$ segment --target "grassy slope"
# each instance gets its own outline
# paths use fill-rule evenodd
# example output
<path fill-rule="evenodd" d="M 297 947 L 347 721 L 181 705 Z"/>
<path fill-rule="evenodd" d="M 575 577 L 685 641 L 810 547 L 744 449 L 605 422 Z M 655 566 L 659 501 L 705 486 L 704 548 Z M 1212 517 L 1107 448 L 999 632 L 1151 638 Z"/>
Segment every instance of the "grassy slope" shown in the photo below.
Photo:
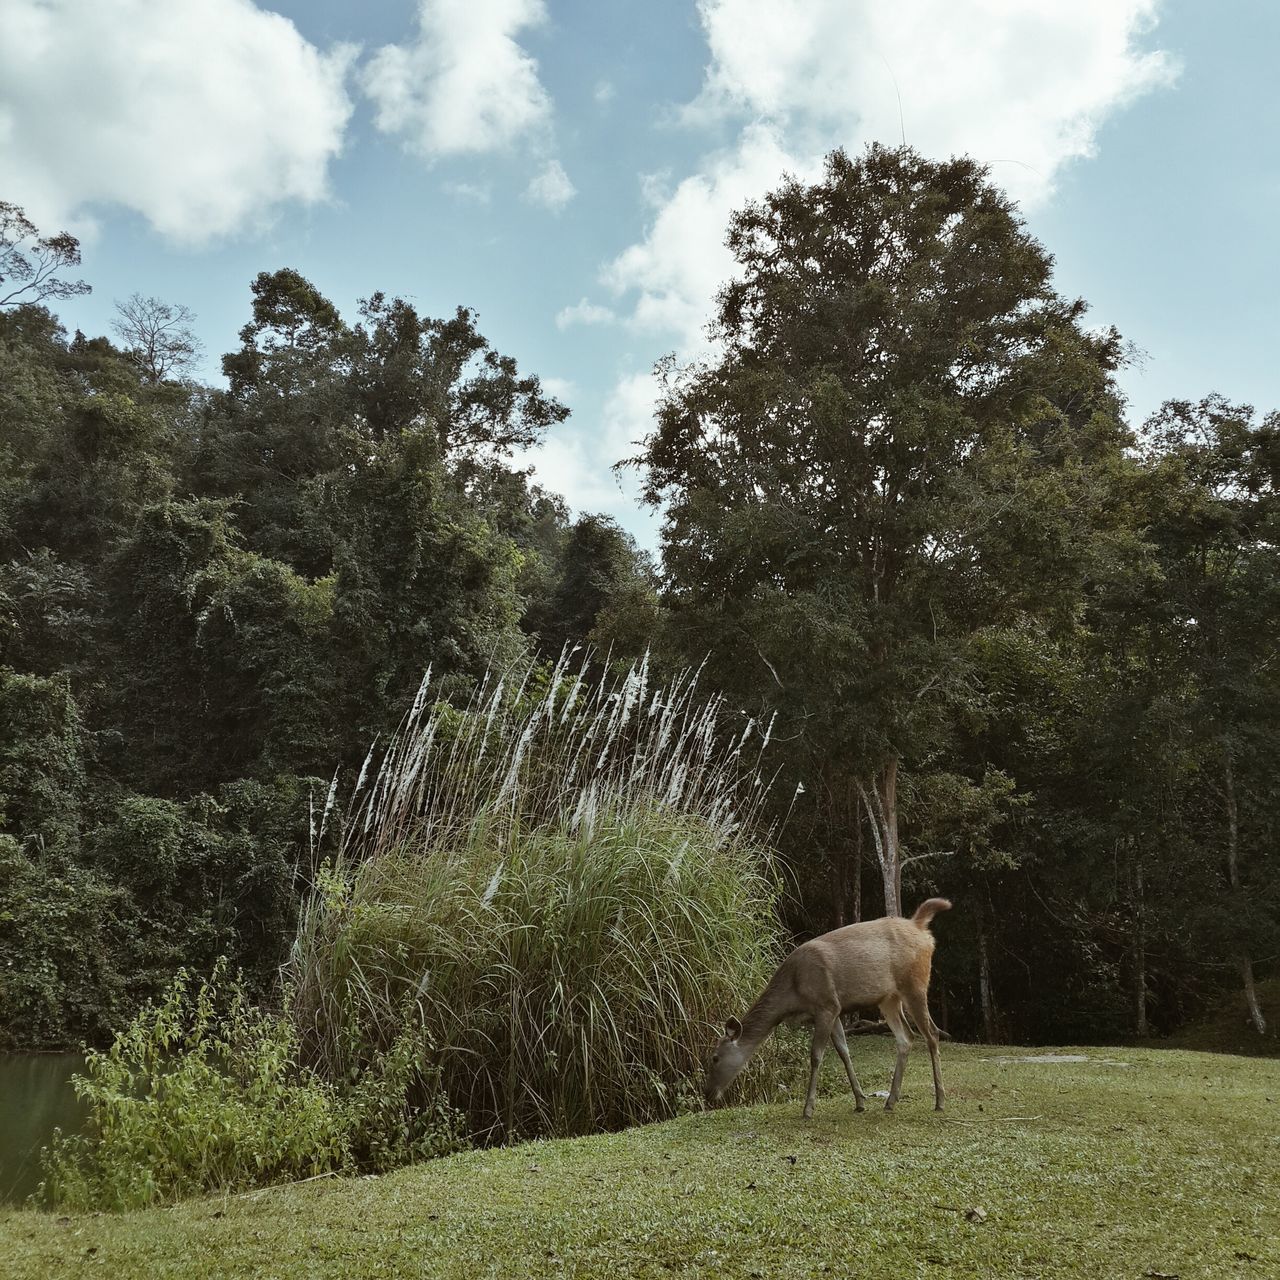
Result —
<path fill-rule="evenodd" d="M 1257 994 L 1268 1028 L 1266 1036 L 1259 1036 L 1249 1019 L 1243 992 L 1235 992 L 1225 997 L 1221 1007 L 1207 1019 L 1184 1028 L 1163 1041 L 1146 1043 L 1166 1047 L 1255 1056 L 1280 1056 L 1280 977 L 1257 983 Z"/>
<path fill-rule="evenodd" d="M 994 1050 L 947 1045 L 943 1057 L 952 1097 L 945 1117 L 932 1113 L 924 1053 L 913 1055 L 904 1102 L 896 1113 L 855 1116 L 830 1067 L 815 1121 L 803 1123 L 797 1103 L 692 1115 L 674 1122 L 602 1137 L 464 1154 L 375 1179 L 327 1181 L 117 1217 L 57 1218 L 23 1211 L 0 1216 L 0 1267 L 9 1278 L 46 1276 L 83 1261 L 125 1276 L 522 1276 L 994 1276 L 1280 1275 L 1280 1063 L 1173 1051 L 1090 1049 L 1088 1064 L 997 1063 Z M 882 1038 L 860 1038 L 853 1047 L 864 1086 L 881 1087 L 892 1047 Z M 985 1221 L 965 1216 L 981 1205 Z"/>

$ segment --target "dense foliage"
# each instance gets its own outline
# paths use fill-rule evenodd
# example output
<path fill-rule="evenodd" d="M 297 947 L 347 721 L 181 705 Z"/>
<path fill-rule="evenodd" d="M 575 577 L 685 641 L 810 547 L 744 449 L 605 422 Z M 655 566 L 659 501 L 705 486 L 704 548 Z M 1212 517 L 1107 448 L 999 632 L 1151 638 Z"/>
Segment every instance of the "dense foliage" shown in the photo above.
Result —
<path fill-rule="evenodd" d="M 575 1135 L 662 1119 L 696 1104 L 701 1050 L 713 1027 L 770 977 L 781 953 L 768 856 L 747 837 L 765 788 L 743 757 L 749 737 L 717 738 L 720 702 L 702 695 L 687 673 L 665 688 L 650 684 L 647 665 L 597 681 L 564 659 L 551 668 L 530 661 L 495 680 L 462 709 L 429 698 L 426 680 L 376 769 L 361 769 L 340 855 L 320 868 L 290 955 L 279 1011 L 264 1011 L 218 960 L 210 980 L 192 984 L 184 969 L 73 1081 L 89 1115 L 84 1132 L 58 1138 L 44 1157 L 43 1199 L 63 1207 L 121 1209 L 351 1170 L 376 1171 L 456 1150 L 465 1141 Z M 745 1079 L 745 1096 L 767 1097 L 776 1083 L 769 1051 Z"/>
<path fill-rule="evenodd" d="M 766 768 L 789 922 L 800 936 L 941 891 L 958 903 L 941 928 L 934 1011 L 954 1033 L 1058 1041 L 1168 1032 L 1223 997 L 1253 990 L 1280 955 L 1280 741 L 1280 419 L 1216 395 L 1167 405 L 1146 424 L 1131 423 L 1116 381 L 1126 347 L 1053 286 L 1051 258 L 977 164 L 873 147 L 857 158 L 835 153 L 817 184 L 788 183 L 735 216 L 728 237 L 740 270 L 721 295 L 706 360 L 661 368 L 665 394 L 639 463 L 665 518 L 660 574 L 609 519 L 570 514 L 510 460 L 567 416 L 539 381 L 486 342 L 467 308 L 437 319 L 377 292 L 346 318 L 295 270 L 262 273 L 219 386 L 190 379 L 194 318 L 179 304 L 136 296 L 120 306 L 119 342 L 66 331 L 43 304 L 78 292 L 74 238 L 41 238 L 15 207 L 0 204 L 0 1048 L 106 1042 L 183 967 L 204 974 L 224 955 L 255 997 L 273 991 L 299 919 L 338 951 L 352 939 L 334 903 L 382 926 L 428 862 L 455 906 L 497 880 L 498 940 L 536 915 L 543 975 L 565 961 L 542 914 L 575 876 L 646 882 L 687 829 L 626 816 L 586 841 L 563 804 L 524 829 L 472 827 L 441 844 L 396 842 L 377 859 L 339 847 L 371 742 L 388 743 L 430 666 L 437 705 L 463 709 L 490 673 L 540 656 L 543 681 L 562 647 L 594 640 L 628 660 L 650 646 L 662 677 L 703 663 L 702 685 L 723 691 L 717 733 L 773 724 Z M 467 979 L 487 988 L 520 965 L 498 942 Z M 529 1019 L 555 1022 L 554 981 L 528 1004 Z M 564 916 L 575 938 L 607 951 L 599 924 Z M 390 1009 L 408 987 L 407 968 L 378 996 Z M 425 960 L 386 927 L 376 945 Z M 442 923 L 421 899 L 423 928 L 440 940 Z"/>
<path fill-rule="evenodd" d="M 889 912 L 938 889 L 964 904 L 947 926 L 937 1001 L 965 1029 L 1058 1041 L 1170 1028 L 1223 982 L 1253 988 L 1253 955 L 1273 961 L 1280 943 L 1280 879 L 1275 860 L 1280 679 L 1280 420 L 1211 396 L 1199 405 L 1170 403 L 1134 436 L 1113 377 L 1124 352 L 1117 333 L 1087 328 L 1084 306 L 1053 291 L 1050 259 L 978 164 L 874 147 L 856 159 L 834 152 L 820 183 L 789 182 L 733 218 L 728 238 L 741 272 L 719 295 L 714 359 L 664 370 L 665 394 L 642 458 L 650 500 L 664 504 L 665 642 L 678 658 L 708 656 L 711 680 L 756 715 L 777 714 L 785 768 L 811 791 L 785 837 L 806 889 L 796 920 L 805 929 L 859 915 L 865 866 Z"/>
<path fill-rule="evenodd" d="M 508 455 L 566 417 L 566 410 L 485 341 L 469 311 L 430 321 L 403 302 L 375 294 L 352 326 L 295 271 L 259 275 L 240 349 L 225 357 L 226 390 L 172 377 L 193 348 L 186 309 L 136 297 L 120 309 L 127 346 L 65 333 L 52 313 L 34 304 L 0 309 L 0 938 L 0 1048 L 104 1042 L 182 966 L 205 973 L 225 955 L 258 994 L 269 990 L 294 930 L 298 905 L 324 849 L 312 816 L 323 807 L 335 769 L 350 782 L 373 738 L 394 728 L 429 664 L 449 691 L 464 690 L 489 667 L 550 644 L 583 641 L 615 601 L 646 593 L 651 571 L 622 532 L 602 516 L 571 521 L 562 501 L 533 487 Z"/>

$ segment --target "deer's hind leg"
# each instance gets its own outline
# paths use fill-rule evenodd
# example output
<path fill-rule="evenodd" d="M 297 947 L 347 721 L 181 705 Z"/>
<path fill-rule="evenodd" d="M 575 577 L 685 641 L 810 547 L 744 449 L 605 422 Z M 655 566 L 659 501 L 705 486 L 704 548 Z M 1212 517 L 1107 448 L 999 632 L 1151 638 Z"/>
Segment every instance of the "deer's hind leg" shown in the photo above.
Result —
<path fill-rule="evenodd" d="M 904 994 L 904 1002 L 912 1020 L 926 1041 L 930 1055 L 935 1095 L 935 1111 L 943 1110 L 946 1096 L 940 1069 L 939 1040 L 928 1006 L 927 990 L 915 989 Z"/>

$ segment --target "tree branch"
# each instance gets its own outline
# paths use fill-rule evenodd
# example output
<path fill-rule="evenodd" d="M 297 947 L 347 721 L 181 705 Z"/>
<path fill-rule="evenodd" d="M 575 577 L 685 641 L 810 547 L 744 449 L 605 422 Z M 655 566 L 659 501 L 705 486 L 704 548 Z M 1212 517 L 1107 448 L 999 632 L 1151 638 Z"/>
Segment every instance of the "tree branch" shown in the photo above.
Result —
<path fill-rule="evenodd" d="M 904 868 L 915 862 L 932 857 L 944 857 L 955 856 L 958 850 L 949 850 L 947 851 L 932 851 L 911 856 L 901 861 L 900 867 Z"/>

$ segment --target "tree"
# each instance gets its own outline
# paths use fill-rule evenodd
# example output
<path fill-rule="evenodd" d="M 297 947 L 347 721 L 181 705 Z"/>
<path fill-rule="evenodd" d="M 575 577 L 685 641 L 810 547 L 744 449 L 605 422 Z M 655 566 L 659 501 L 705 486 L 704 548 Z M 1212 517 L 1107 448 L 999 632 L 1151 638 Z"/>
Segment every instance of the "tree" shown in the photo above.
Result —
<path fill-rule="evenodd" d="M 649 584 L 649 564 L 632 539 L 613 519 L 595 513 L 580 516 L 564 533 L 556 554 L 556 581 L 546 589 L 542 599 L 531 602 L 524 624 L 537 634 L 542 651 L 551 658 L 559 654 L 565 644 L 590 644 L 597 623 L 629 596 L 645 590 Z"/>
<path fill-rule="evenodd" d="M 1275 624 L 1280 616 L 1280 412 L 1255 423 L 1253 409 L 1212 395 L 1197 403 L 1170 401 L 1145 425 L 1143 442 L 1154 481 L 1152 536 L 1164 578 L 1165 630 L 1183 675 L 1195 690 L 1185 715 L 1201 750 L 1204 775 L 1217 780 L 1208 797 L 1218 829 L 1206 832 L 1208 846 L 1219 850 L 1225 900 L 1210 910 L 1209 938 L 1234 940 L 1229 959 L 1239 974 L 1251 1020 L 1260 1035 L 1266 1025 L 1257 995 L 1251 954 L 1275 941 L 1275 877 L 1266 875 L 1267 838 L 1277 819 L 1273 763 L 1280 748 L 1276 727 L 1280 714 L 1280 645 Z"/>
<path fill-rule="evenodd" d="M 197 317 L 185 305 L 167 303 L 160 299 L 134 293 L 128 300 L 115 303 L 117 318 L 112 325 L 113 331 L 123 340 L 132 359 L 147 382 L 157 384 L 190 368 L 200 356 L 201 345 L 192 327 Z"/>
<path fill-rule="evenodd" d="M 377 292 L 361 303 L 361 321 L 352 332 L 352 384 L 356 394 L 356 411 L 363 428 L 374 439 L 430 424 L 439 437 L 441 454 L 460 461 L 486 455 L 508 457 L 513 449 L 535 445 L 549 428 L 568 418 L 568 408 L 544 393 L 537 375 L 521 375 L 513 358 L 496 352 L 479 332 L 474 311 L 460 306 L 449 319 L 421 318 L 409 303 Z"/>
<path fill-rule="evenodd" d="M 756 693 L 755 706 L 779 714 L 829 788 L 854 787 L 867 815 L 888 913 L 901 912 L 901 766 L 930 770 L 962 720 L 982 713 L 972 644 L 983 633 L 1030 616 L 1066 622 L 1072 615 L 1098 545 L 1111 467 L 1126 440 L 1112 377 L 1122 351 L 1117 333 L 1086 331 L 1083 303 L 1063 300 L 1051 287 L 1051 258 L 1024 229 L 1012 205 L 968 158 L 933 164 L 909 149 L 872 147 L 857 160 L 835 151 L 820 182 L 808 187 L 794 180 L 733 217 L 728 235 L 741 275 L 722 290 L 713 326 L 717 358 L 681 369 L 667 363 L 655 432 L 645 442 L 646 498 L 667 505 L 662 540 L 672 628 L 687 655 L 711 654 L 715 677 L 724 687 Z"/>
<path fill-rule="evenodd" d="M 0 306 L 17 306 L 83 295 L 92 291 L 86 282 L 61 279 L 58 273 L 81 264 L 79 240 L 66 231 L 42 238 L 33 224 L 18 205 L 0 200 Z"/>

